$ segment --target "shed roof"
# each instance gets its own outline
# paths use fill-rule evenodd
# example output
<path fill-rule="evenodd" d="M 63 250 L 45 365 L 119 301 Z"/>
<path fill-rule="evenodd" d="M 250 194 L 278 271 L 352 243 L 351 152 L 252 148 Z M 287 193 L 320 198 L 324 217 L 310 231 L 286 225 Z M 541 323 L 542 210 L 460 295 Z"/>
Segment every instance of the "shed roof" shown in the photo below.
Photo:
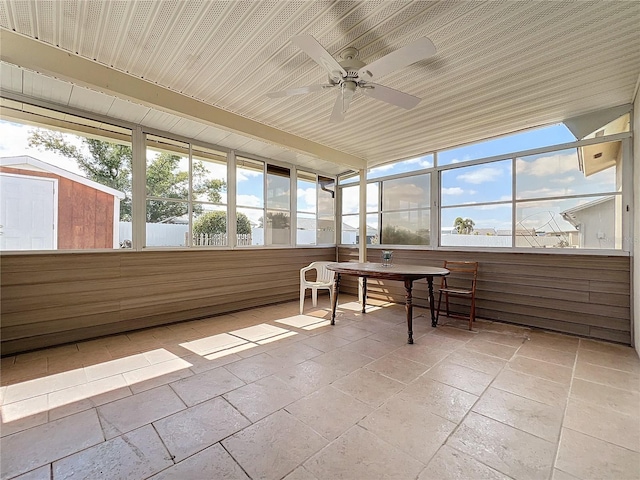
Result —
<path fill-rule="evenodd" d="M 63 169 L 51 164 L 27 155 L 22 156 L 0 157 L 0 166 L 6 167 L 19 168 L 23 170 L 29 170 L 41 172 L 48 172 L 68 179 L 74 182 L 79 183 L 104 192 L 120 199 L 125 199 L 125 193 Z"/>

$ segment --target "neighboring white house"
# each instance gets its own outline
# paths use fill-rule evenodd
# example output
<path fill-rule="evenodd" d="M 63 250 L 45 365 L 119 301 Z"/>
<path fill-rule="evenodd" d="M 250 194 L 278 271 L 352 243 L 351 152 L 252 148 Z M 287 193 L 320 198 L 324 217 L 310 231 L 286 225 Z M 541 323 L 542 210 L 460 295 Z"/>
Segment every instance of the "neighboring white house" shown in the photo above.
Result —
<path fill-rule="evenodd" d="M 615 202 L 615 197 L 611 196 L 592 201 L 561 212 L 562 217 L 577 228 L 578 243 L 579 248 L 614 248 L 616 243 Z"/>

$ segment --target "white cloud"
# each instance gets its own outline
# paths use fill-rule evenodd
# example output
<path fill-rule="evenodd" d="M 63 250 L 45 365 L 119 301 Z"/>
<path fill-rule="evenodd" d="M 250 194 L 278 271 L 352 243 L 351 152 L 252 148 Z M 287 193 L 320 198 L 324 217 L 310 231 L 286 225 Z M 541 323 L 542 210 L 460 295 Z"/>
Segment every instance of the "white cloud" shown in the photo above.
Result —
<path fill-rule="evenodd" d="M 343 205 L 342 209 L 343 213 L 358 213 L 359 197 L 359 188 L 344 188 L 342 191 L 342 201 Z"/>
<path fill-rule="evenodd" d="M 29 132 L 35 128 L 28 125 L 17 124 L 0 120 L 0 157 L 7 157 L 27 155 L 56 166 L 68 171 L 83 176 L 87 176 L 78 167 L 76 161 L 55 153 L 34 147 L 29 147 L 28 142 Z M 70 134 L 63 134 L 63 138 L 77 147 L 82 147 L 82 142 L 77 136 Z"/>
<path fill-rule="evenodd" d="M 560 184 L 567 184 L 575 182 L 576 178 L 575 176 L 567 176 L 569 177 L 561 178 L 554 178 L 549 180 L 549 183 Z"/>
<path fill-rule="evenodd" d="M 516 173 L 522 175 L 530 175 L 540 177 L 546 177 L 559 175 L 573 171 L 577 171 L 578 167 L 577 152 L 570 152 L 572 153 L 556 154 L 548 156 L 540 157 L 532 161 L 527 161 L 520 158 L 516 159 Z"/>
<path fill-rule="evenodd" d="M 206 161 L 201 161 L 202 164 L 207 172 L 209 178 L 216 179 L 226 179 L 227 175 L 227 168 L 226 164 L 223 164 Z M 198 161 L 198 159 L 194 157 L 194 161 Z"/>
<path fill-rule="evenodd" d="M 465 192 L 462 188 L 458 187 L 451 187 L 449 188 L 442 188 L 442 191 L 441 189 L 443 195 L 449 195 L 456 196 L 463 195 Z"/>
<path fill-rule="evenodd" d="M 458 180 L 473 184 L 481 184 L 487 182 L 493 181 L 503 176 L 504 172 L 502 168 L 490 167 L 484 167 L 471 172 L 462 174 L 457 176 L 457 180 Z"/>
<path fill-rule="evenodd" d="M 313 187 L 304 189 L 300 188 L 297 189 L 298 206 L 298 210 L 309 211 L 315 211 L 316 207 L 316 189 Z"/>
<path fill-rule="evenodd" d="M 369 170 L 369 174 L 370 173 L 382 172 L 392 170 L 395 166 L 395 164 L 385 164 L 387 165 L 377 166 Z"/>
<path fill-rule="evenodd" d="M 263 174 L 264 173 L 254 170 L 238 168 L 236 174 L 236 178 L 238 182 L 246 181 L 250 179 L 250 177 L 254 178 L 259 176 Z"/>
<path fill-rule="evenodd" d="M 249 219 L 252 224 L 257 225 L 260 223 L 260 218 L 262 218 L 263 214 L 262 210 L 240 209 L 238 209 L 238 212 L 245 214 Z"/>
<path fill-rule="evenodd" d="M 573 189 L 569 188 L 558 188 L 540 187 L 542 188 L 520 191 L 517 198 L 525 198 L 548 197 L 557 196 L 570 195 L 575 193 Z"/>
<path fill-rule="evenodd" d="M 396 207 L 386 207 L 389 208 L 393 208 L 416 207 L 426 203 L 428 207 L 429 199 L 428 194 L 424 187 L 408 179 L 400 183 L 396 183 L 391 186 L 387 186 L 384 191 L 384 195 L 388 204 L 396 205 Z"/>
<path fill-rule="evenodd" d="M 417 164 L 422 168 L 429 168 L 433 166 L 433 163 L 430 157 L 419 157 L 414 159 L 408 160 L 405 162 L 408 164 Z"/>
<path fill-rule="evenodd" d="M 511 209 L 511 205 L 509 204 L 490 204 L 486 205 L 483 205 L 475 207 L 476 209 L 481 210 L 496 210 L 505 209 L 505 211 L 510 211 Z"/>
<path fill-rule="evenodd" d="M 262 207 L 262 202 L 260 198 L 254 195 L 237 194 L 237 205 L 252 207 Z"/>

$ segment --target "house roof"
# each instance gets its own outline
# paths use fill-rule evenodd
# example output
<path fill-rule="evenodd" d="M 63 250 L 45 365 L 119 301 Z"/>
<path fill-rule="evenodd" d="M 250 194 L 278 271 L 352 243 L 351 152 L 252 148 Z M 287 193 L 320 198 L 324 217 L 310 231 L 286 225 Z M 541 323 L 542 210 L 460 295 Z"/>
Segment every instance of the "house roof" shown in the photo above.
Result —
<path fill-rule="evenodd" d="M 83 0 L 66 0 L 63 8 L 41 8 L 50 3 L 36 0 L 29 2 L 3 2 L 1 22 L 2 94 L 22 100 L 30 97 L 55 104 L 72 107 L 332 174 L 422 155 L 427 152 L 550 123 L 610 107 L 632 103 L 640 71 L 640 1 L 578 2 L 564 0 L 537 2 L 386 1 L 262 0 L 250 2 L 207 1 L 95 2 L 90 9 Z M 336 98 L 335 88 L 287 98 L 267 98 L 269 91 L 327 83 L 327 72 L 291 42 L 292 36 L 310 34 L 335 58 L 351 46 L 359 50 L 359 57 L 366 65 L 426 35 L 438 50 L 434 56 L 379 78 L 380 84 L 423 99 L 414 109 L 404 110 L 357 93 L 342 124 L 331 124 L 328 120 Z"/>
<path fill-rule="evenodd" d="M 580 222 L 578 218 L 577 218 L 580 213 L 593 207 L 609 202 L 613 202 L 615 196 L 608 196 L 601 198 L 599 198 L 593 201 L 578 205 L 569 209 L 560 212 L 560 214 L 563 218 L 574 226 L 578 226 Z"/>
<path fill-rule="evenodd" d="M 48 172 L 73 181 L 107 193 L 121 199 L 125 199 L 125 193 L 101 184 L 48 163 L 30 156 L 24 155 L 25 156 L 0 157 L 0 166 L 7 167 L 18 168 L 24 170 L 30 170 L 42 172 Z"/>

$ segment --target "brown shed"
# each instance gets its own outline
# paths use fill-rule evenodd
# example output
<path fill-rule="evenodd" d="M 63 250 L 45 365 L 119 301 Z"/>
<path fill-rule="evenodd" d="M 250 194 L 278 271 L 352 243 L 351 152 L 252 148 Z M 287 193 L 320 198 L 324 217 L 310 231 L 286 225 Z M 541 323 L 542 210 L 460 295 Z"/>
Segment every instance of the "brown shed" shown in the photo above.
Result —
<path fill-rule="evenodd" d="M 2 250 L 95 249 L 118 248 L 118 238 L 120 200 L 126 197 L 124 193 L 29 156 L 0 157 L 0 222 L 2 233 L 0 244 Z"/>

